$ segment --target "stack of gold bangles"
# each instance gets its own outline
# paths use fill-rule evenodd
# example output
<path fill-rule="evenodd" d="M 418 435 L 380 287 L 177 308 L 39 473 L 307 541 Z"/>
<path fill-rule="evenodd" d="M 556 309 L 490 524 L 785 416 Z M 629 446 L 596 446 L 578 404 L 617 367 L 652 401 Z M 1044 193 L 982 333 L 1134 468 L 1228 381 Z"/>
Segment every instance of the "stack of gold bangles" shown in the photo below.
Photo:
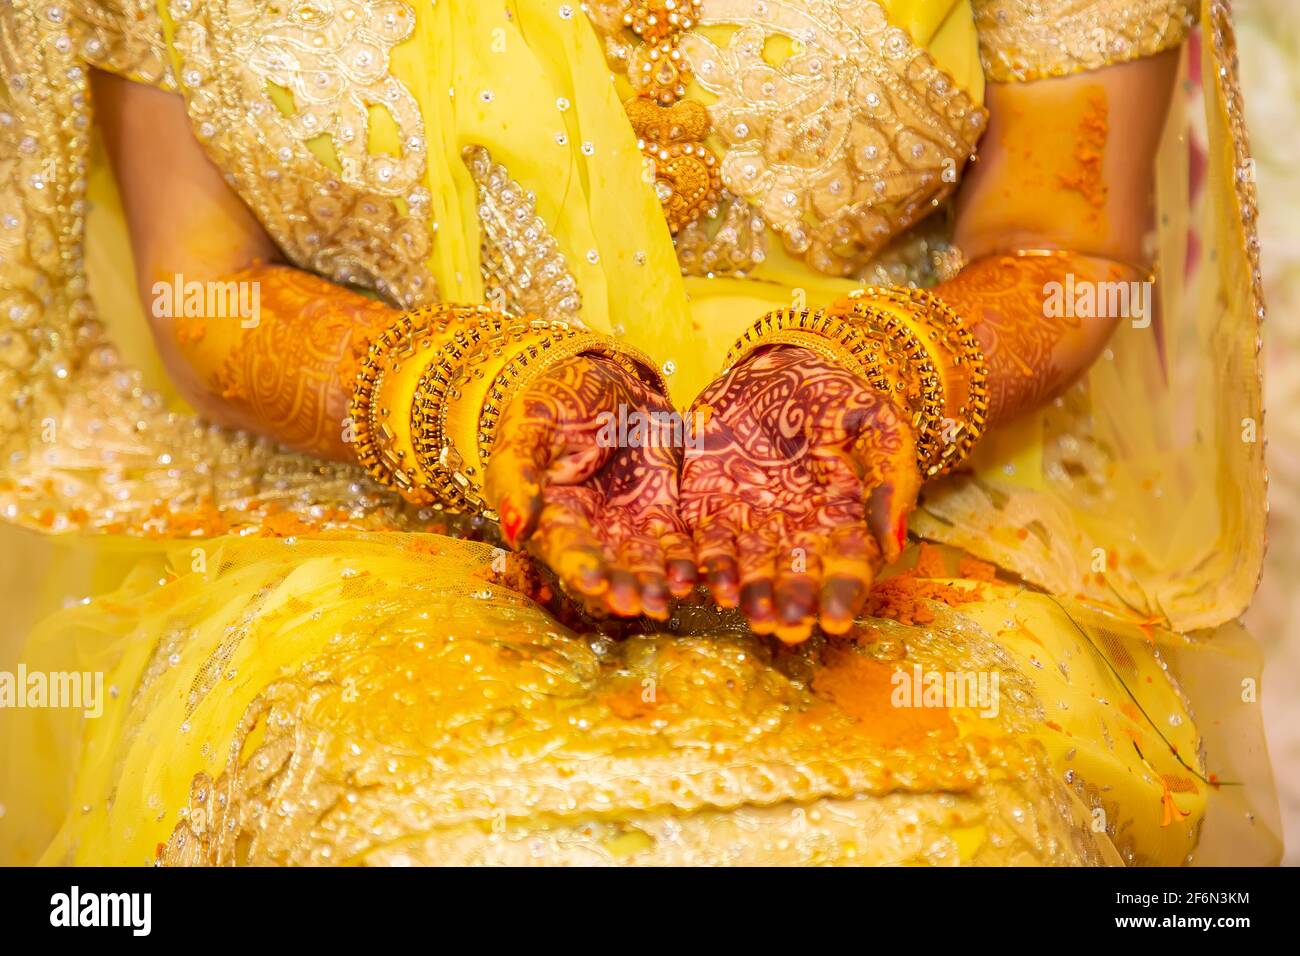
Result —
<path fill-rule="evenodd" d="M 421 506 L 493 516 L 482 496 L 484 476 L 502 412 L 533 380 L 560 361 L 583 353 L 606 356 L 666 396 L 667 389 L 651 358 L 624 343 L 565 322 L 505 315 L 487 308 L 438 305 L 403 314 L 393 326 L 375 338 L 360 366 L 350 410 L 358 459 L 372 477 Z M 985 428 L 987 413 L 986 366 L 978 342 L 957 314 L 933 294 L 921 289 L 867 288 L 823 310 L 777 310 L 758 319 L 735 343 L 725 362 L 728 369 L 758 347 L 780 344 L 802 345 L 853 372 L 906 410 L 917 433 L 918 467 L 926 478 L 945 473 L 965 459 Z"/>
<path fill-rule="evenodd" d="M 778 344 L 801 345 L 856 373 L 876 389 L 890 396 L 909 414 L 917 435 L 918 467 L 925 478 L 945 474 L 966 458 L 983 432 L 987 417 L 987 368 L 978 343 L 961 318 L 937 296 L 922 289 L 869 287 L 854 293 L 824 310 L 776 310 L 758 319 L 735 343 L 725 362 L 728 369 L 759 347 Z"/>
<path fill-rule="evenodd" d="M 350 410 L 358 459 L 372 477 L 418 505 L 495 517 L 482 498 L 483 480 L 499 418 L 512 399 L 540 374 L 565 359 L 581 354 L 599 354 L 612 359 L 665 395 L 666 387 L 650 358 L 621 342 L 562 321 L 510 316 L 482 307 L 436 305 L 403 314 L 394 325 L 373 340 L 357 376 Z"/>

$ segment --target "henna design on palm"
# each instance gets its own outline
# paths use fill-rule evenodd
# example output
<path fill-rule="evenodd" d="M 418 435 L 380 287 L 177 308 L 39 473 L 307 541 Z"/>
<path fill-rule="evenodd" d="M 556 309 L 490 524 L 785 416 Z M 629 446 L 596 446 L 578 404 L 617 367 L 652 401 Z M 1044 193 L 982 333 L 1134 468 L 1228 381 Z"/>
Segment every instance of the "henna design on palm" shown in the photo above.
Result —
<path fill-rule="evenodd" d="M 555 572 L 566 589 L 580 598 L 589 612 L 667 619 L 671 598 L 687 596 L 696 584 L 696 568 L 689 533 L 677 510 L 682 447 L 658 440 L 629 443 L 611 440 L 610 416 L 617 418 L 620 406 L 646 414 L 675 415 L 667 400 L 611 359 L 585 354 L 556 364 L 512 401 L 501 418 L 485 479 L 485 495 L 500 516 L 502 531 L 512 548 L 524 545 Z"/>
<path fill-rule="evenodd" d="M 844 369 L 804 348 L 782 346 L 756 352 L 711 384 L 694 406 L 706 415 L 702 454 L 685 460 L 681 488 L 684 518 L 692 529 L 699 566 L 719 606 L 741 608 L 755 630 L 794 644 L 809 637 L 815 622 L 831 635 L 848 631 L 881 564 L 898 556 L 905 541 L 906 520 L 920 486 L 913 429 L 900 410 L 887 398 Z"/>

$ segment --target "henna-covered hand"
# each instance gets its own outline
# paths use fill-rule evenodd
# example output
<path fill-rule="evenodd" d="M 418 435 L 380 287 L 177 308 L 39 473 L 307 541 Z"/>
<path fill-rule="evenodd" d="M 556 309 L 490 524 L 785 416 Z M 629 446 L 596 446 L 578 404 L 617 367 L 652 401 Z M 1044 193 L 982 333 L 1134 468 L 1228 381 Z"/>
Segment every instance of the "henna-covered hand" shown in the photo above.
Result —
<path fill-rule="evenodd" d="M 500 516 L 502 531 L 512 548 L 523 545 L 553 569 L 567 589 L 579 597 L 590 611 L 667 619 L 670 598 L 688 595 L 696 582 L 696 567 L 688 531 L 678 513 L 679 475 L 682 457 L 681 442 L 646 441 L 646 429 L 632 442 L 617 432 L 620 405 L 630 415 L 675 416 L 667 400 L 609 358 L 585 354 L 556 364 L 512 401 L 501 418 L 485 479 L 485 496 Z"/>
<path fill-rule="evenodd" d="M 853 374 L 803 347 L 775 347 L 749 356 L 705 390 L 694 407 L 706 416 L 702 454 L 685 459 L 682 481 L 683 514 L 692 529 L 699 565 L 719 606 L 742 608 L 755 632 L 772 634 L 791 644 L 808 638 L 815 622 L 830 635 L 849 631 L 880 565 L 898 556 L 906 537 L 906 519 L 920 487 L 913 430 L 898 407 Z"/>

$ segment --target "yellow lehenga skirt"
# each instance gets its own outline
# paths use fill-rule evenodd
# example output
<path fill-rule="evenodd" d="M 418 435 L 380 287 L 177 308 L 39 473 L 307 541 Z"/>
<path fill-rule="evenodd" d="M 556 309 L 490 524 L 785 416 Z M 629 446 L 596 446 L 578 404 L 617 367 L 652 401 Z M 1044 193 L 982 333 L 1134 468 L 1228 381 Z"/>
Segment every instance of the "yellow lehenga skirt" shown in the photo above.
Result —
<path fill-rule="evenodd" d="M 1070 399 L 986 443 L 975 472 L 929 489 L 914 527 L 955 547 L 912 549 L 879 588 L 852 638 L 781 649 L 707 605 L 682 607 L 669 625 L 637 625 L 618 637 L 568 628 L 526 595 L 515 564 L 488 545 L 425 531 L 328 530 L 261 512 L 225 535 L 175 542 L 111 536 L 71 548 L 53 565 L 65 590 L 94 594 L 37 624 L 21 658 L 28 671 L 103 671 L 106 700 L 97 720 L 58 710 L 10 711 L 0 849 L 10 861 L 89 864 L 708 863 L 1076 864 L 1265 861 L 1278 852 L 1251 689 L 1260 669 L 1249 641 L 1229 619 L 1249 590 L 1252 542 L 1257 488 L 1206 480 L 1206 470 L 1232 480 L 1258 463 L 1222 452 L 1246 394 L 1201 398 L 1195 439 L 1168 441 L 1167 427 L 1183 410 L 1150 376 L 1167 363 L 1240 385 L 1253 367 L 1232 357 L 1207 366 L 1203 346 L 1216 335 L 1244 356 L 1241 330 L 1224 332 L 1252 301 L 1240 282 L 1249 247 L 1230 201 L 1202 211 L 1227 243 L 1219 273 L 1203 281 L 1235 298 L 1225 306 L 1166 282 L 1173 337 L 1162 347 L 1122 331 L 1109 358 Z M 594 34 L 561 23 L 548 3 L 516 2 L 503 11 L 462 3 L 421 8 L 412 37 L 392 50 L 392 72 L 415 92 L 431 147 L 426 181 L 439 231 L 428 265 L 447 301 L 483 300 L 476 185 L 465 168 L 464 148 L 481 147 L 536 195 L 581 290 L 587 324 L 631 339 L 673 367 L 674 397 L 683 404 L 710 379 L 739 326 L 800 291 L 813 306 L 855 286 L 816 275 L 776 250 L 750 277 L 683 278 L 652 192 L 627 192 L 641 162 Z M 102 167 L 91 171 L 87 266 L 97 311 L 122 349 L 149 365 L 110 182 Z M 977 98 L 982 90 L 969 7 L 893 0 L 883 6 Z M 1228 86 L 1208 92 L 1216 197 L 1229 190 L 1236 157 Z M 1187 206 L 1177 128 L 1162 162 L 1162 208 Z M 1168 221 L 1162 259 L 1175 260 L 1192 211 Z M 568 146 L 550 149 L 558 99 L 567 100 Z M 377 152 L 398 132 L 379 128 L 370 137 Z M 24 554 L 43 550 L 7 531 Z M 339 159 L 313 142 L 325 167 Z M 504 36 L 510 56 L 487 52 Z M 1153 474 L 1170 494 L 1151 497 Z"/>
<path fill-rule="evenodd" d="M 878 587 L 877 618 L 866 617 L 851 641 L 815 640 L 797 649 L 779 649 L 708 606 L 684 608 L 669 627 L 617 639 L 565 627 L 493 573 L 493 548 L 440 535 L 384 534 L 228 539 L 204 542 L 206 570 L 194 572 L 195 547 L 138 563 L 122 588 L 62 612 L 39 627 L 25 661 L 30 670 L 76 669 L 105 672 L 105 712 L 84 724 L 78 748 L 52 734 L 56 718 L 77 725 L 77 714 L 42 713 L 45 732 L 28 737 L 21 781 L 58 834 L 43 859 L 79 863 L 514 863 L 814 863 L 973 864 L 1181 863 L 1195 852 L 1212 793 L 1243 782 L 1209 777 L 1203 736 L 1168 666 L 1195 652 L 1215 659 L 1209 671 L 1251 672 L 1250 645 L 1225 627 L 1211 650 L 1110 611 L 1011 584 L 951 577 L 903 578 L 922 589 Z M 1238 727 L 1213 735 L 1234 749 L 1215 752 L 1212 765 L 1258 777 L 1259 744 Z M 962 697 L 930 696 L 931 675 L 971 675 Z M 946 575 L 930 551 L 926 574 Z M 1221 828 L 1250 831 L 1223 813 Z"/>

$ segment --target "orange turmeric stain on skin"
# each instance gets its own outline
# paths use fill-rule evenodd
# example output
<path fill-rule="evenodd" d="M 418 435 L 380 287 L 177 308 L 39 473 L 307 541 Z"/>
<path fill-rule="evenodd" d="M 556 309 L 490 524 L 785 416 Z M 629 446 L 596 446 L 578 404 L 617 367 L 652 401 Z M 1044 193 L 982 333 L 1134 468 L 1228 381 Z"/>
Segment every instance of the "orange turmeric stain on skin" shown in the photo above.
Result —
<path fill-rule="evenodd" d="M 1105 205 L 1108 193 L 1104 175 L 1104 156 L 1109 133 L 1108 110 L 1105 94 L 1099 90 L 1088 94 L 1085 109 L 1078 125 L 1072 168 L 1058 174 L 1058 180 L 1064 189 L 1077 193 L 1096 211 L 1090 218 L 1096 219 Z"/>

